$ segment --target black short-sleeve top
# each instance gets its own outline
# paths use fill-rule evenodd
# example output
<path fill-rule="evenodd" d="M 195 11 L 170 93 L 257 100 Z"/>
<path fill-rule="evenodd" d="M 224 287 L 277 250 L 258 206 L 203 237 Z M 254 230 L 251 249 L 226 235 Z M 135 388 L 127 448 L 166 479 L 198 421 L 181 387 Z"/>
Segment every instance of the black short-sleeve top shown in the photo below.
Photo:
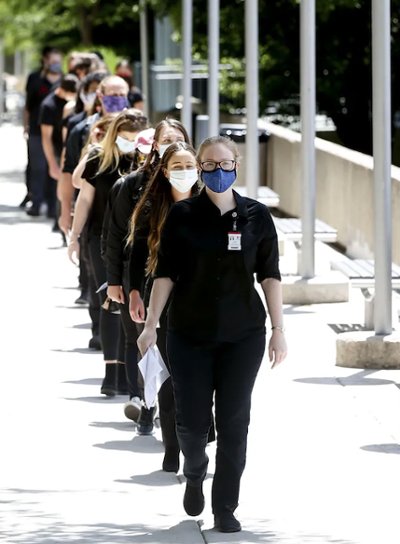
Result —
<path fill-rule="evenodd" d="M 175 284 L 169 314 L 169 326 L 190 340 L 199 343 L 218 341 L 235 342 L 265 328 L 266 316 L 264 306 L 255 288 L 254 281 L 255 273 L 259 282 L 271 277 L 280 281 L 278 241 L 275 227 L 267 207 L 257 201 L 242 197 L 234 191 L 237 207 L 223 215 L 210 199 L 204 189 L 201 194 L 173 205 L 163 228 L 155 278 L 169 277 Z M 235 228 L 241 236 L 240 250 L 228 249 L 229 233 L 234 232 Z"/>
<path fill-rule="evenodd" d="M 128 155 L 122 155 L 119 162 L 118 166 L 110 168 L 99 174 L 100 160 L 98 150 L 94 149 L 89 154 L 82 177 L 84 179 L 95 188 L 94 198 L 88 222 L 88 231 L 89 237 L 97 236 L 101 236 L 102 232 L 103 222 L 107 206 L 109 192 L 117 180 L 122 176 L 130 172 L 132 164 L 132 157 Z"/>

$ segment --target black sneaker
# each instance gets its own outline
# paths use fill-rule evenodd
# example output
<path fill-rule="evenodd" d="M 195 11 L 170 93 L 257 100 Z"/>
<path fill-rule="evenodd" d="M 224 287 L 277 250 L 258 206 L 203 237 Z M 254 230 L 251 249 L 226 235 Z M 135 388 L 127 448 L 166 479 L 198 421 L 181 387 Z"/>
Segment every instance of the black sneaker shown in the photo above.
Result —
<path fill-rule="evenodd" d="M 117 364 L 113 363 L 109 363 L 111 364 L 106 364 L 106 374 L 103 381 L 101 388 L 101 394 L 112 397 L 117 394 Z"/>
<path fill-rule="evenodd" d="M 155 407 L 148 409 L 145 407 L 143 405 L 137 423 L 138 427 L 137 431 L 139 435 L 150 435 L 153 433 L 154 423 Z"/>
<path fill-rule="evenodd" d="M 125 364 L 121 363 L 117 363 L 118 368 L 117 375 L 118 394 L 121 395 L 128 395 L 129 393 L 127 379 L 126 375 Z"/>
<path fill-rule="evenodd" d="M 205 504 L 203 492 L 202 485 L 198 486 L 193 486 L 188 483 L 187 482 L 186 487 L 183 503 L 184 508 L 187 514 L 194 517 L 199 515 L 203 512 Z"/>
<path fill-rule="evenodd" d="M 238 532 L 242 530 L 241 525 L 234 515 L 232 509 L 226 509 L 214 515 L 214 528 L 219 531 L 223 533 L 229 533 Z"/>
<path fill-rule="evenodd" d="M 20 204 L 19 207 L 21 208 L 25 208 L 27 204 L 31 202 L 31 197 L 29 193 L 28 193 Z"/>
<path fill-rule="evenodd" d="M 87 305 L 89 304 L 88 295 L 86 291 L 82 291 L 80 295 L 75 301 L 74 303 L 78 305 Z"/>
<path fill-rule="evenodd" d="M 102 350 L 100 338 L 99 334 L 96 334 L 90 339 L 88 347 L 91 349 L 94 349 L 100 351 Z"/>
<path fill-rule="evenodd" d="M 179 448 L 166 446 L 164 458 L 162 466 L 164 472 L 171 472 L 178 473 L 180 464 L 180 452 Z"/>
<path fill-rule="evenodd" d="M 40 216 L 40 210 L 37 208 L 32 206 L 32 207 L 27 210 L 27 215 L 32 217 L 36 217 Z"/>

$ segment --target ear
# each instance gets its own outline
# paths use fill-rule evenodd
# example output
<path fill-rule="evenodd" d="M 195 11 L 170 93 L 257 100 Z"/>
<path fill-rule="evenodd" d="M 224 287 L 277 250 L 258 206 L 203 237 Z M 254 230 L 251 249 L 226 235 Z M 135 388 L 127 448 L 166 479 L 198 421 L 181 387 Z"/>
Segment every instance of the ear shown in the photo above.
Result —
<path fill-rule="evenodd" d="M 159 145 L 157 141 L 153 140 L 152 147 L 152 149 L 155 149 L 158 153 L 159 151 Z"/>
<path fill-rule="evenodd" d="M 166 168 L 162 167 L 162 170 L 165 177 L 169 180 L 169 176 L 170 178 L 168 170 Z"/>
<path fill-rule="evenodd" d="M 240 162 L 237 162 L 236 165 L 236 170 L 237 172 L 240 166 Z"/>

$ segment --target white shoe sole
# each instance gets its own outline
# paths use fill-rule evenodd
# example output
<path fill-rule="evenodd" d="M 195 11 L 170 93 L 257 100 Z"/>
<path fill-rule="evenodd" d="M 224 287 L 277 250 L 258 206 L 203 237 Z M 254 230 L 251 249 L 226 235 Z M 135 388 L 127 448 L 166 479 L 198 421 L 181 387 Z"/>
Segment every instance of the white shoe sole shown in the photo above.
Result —
<path fill-rule="evenodd" d="M 124 408 L 124 413 L 127 418 L 137 423 L 140 413 L 140 408 L 133 405 L 129 403 L 127 403 Z"/>

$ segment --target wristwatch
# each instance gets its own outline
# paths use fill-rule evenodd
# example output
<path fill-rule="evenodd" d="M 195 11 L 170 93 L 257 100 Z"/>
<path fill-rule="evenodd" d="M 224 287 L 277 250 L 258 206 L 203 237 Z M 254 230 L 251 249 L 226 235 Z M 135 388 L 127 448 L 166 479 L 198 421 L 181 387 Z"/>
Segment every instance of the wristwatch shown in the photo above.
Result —
<path fill-rule="evenodd" d="M 281 326 L 274 326 L 270 329 L 273 330 L 279 330 L 282 334 L 285 333 L 285 327 Z"/>

